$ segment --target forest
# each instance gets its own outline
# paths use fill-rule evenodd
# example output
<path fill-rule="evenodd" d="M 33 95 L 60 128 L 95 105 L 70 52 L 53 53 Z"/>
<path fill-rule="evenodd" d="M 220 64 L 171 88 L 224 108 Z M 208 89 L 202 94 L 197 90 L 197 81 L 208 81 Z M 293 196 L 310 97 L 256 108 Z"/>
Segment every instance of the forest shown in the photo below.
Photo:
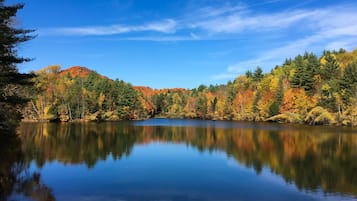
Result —
<path fill-rule="evenodd" d="M 33 73 L 33 87 L 28 87 L 27 91 L 29 100 L 28 104 L 22 111 L 23 121 L 59 121 L 63 122 L 76 121 L 102 121 L 137 120 L 155 117 L 224 120 L 264 121 L 295 123 L 304 123 L 314 125 L 357 125 L 357 49 L 351 52 L 341 49 L 337 51 L 325 51 L 319 56 L 313 53 L 306 52 L 293 58 L 286 59 L 281 65 L 277 65 L 268 73 L 264 73 L 259 65 L 254 71 L 249 71 L 226 84 L 205 86 L 201 85 L 193 89 L 183 89 L 179 88 L 167 89 L 154 89 L 142 86 L 135 86 L 118 79 L 112 80 L 85 67 L 76 66 L 67 69 L 63 69 L 57 65 L 46 67 Z"/>

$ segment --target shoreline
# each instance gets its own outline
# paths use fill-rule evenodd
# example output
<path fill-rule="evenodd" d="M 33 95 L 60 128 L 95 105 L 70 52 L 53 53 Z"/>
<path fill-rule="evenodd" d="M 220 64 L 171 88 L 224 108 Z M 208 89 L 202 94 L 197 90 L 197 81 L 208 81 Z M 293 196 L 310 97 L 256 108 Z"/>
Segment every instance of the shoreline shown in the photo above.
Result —
<path fill-rule="evenodd" d="M 131 119 L 109 120 L 104 120 L 106 119 L 99 120 L 77 119 L 70 121 L 61 121 L 41 120 L 25 119 L 21 119 L 21 123 L 58 123 L 62 124 L 73 123 L 98 123 L 109 122 L 138 121 L 144 121 L 152 119 L 168 119 L 172 120 L 176 119 L 185 120 L 192 120 L 213 121 L 221 121 L 236 122 L 257 123 L 268 123 L 286 125 L 290 124 L 295 125 L 303 125 L 315 127 L 338 127 L 353 128 L 357 126 L 349 125 L 344 125 L 340 123 L 328 124 L 310 124 L 302 122 L 294 122 L 274 121 L 270 120 L 270 119 L 258 121 L 252 120 L 254 121 L 246 120 L 231 119 L 215 118 L 194 118 L 176 117 L 158 116 L 156 117 L 145 118 L 139 119 Z"/>

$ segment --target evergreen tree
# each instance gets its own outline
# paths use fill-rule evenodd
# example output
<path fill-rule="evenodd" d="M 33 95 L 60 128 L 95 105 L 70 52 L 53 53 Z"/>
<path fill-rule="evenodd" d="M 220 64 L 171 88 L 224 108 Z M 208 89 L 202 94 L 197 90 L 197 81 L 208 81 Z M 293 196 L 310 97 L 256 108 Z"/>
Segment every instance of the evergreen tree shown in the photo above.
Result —
<path fill-rule="evenodd" d="M 315 83 L 314 76 L 318 74 L 319 74 L 320 68 L 320 64 L 318 58 L 315 54 L 311 53 L 309 54 L 307 54 L 306 62 L 307 61 L 304 77 L 305 77 L 305 84 L 304 88 L 306 92 L 310 95 L 311 95 L 314 93 L 315 89 Z"/>
<path fill-rule="evenodd" d="M 346 50 L 344 48 L 340 48 L 338 52 L 339 54 L 346 53 Z"/>
<path fill-rule="evenodd" d="M 218 85 L 211 85 L 213 84 L 209 85 L 208 90 L 209 91 L 213 93 L 215 93 L 218 89 L 219 88 Z"/>
<path fill-rule="evenodd" d="M 19 4 L 8 6 L 4 4 L 4 0 L 0 0 L 0 129 L 9 129 L 15 126 L 20 117 L 18 110 L 19 106 L 20 106 L 27 101 L 23 96 L 23 92 L 20 90 L 22 86 L 29 85 L 30 83 L 29 79 L 33 76 L 31 75 L 19 73 L 17 65 L 31 60 L 29 59 L 18 56 L 17 51 L 17 46 L 20 44 L 33 38 L 33 36 L 29 35 L 33 30 L 27 30 L 14 27 L 15 16 L 16 16 L 18 10 L 23 8 L 24 4 Z"/>
<path fill-rule="evenodd" d="M 253 73 L 249 70 L 245 73 L 245 76 L 248 78 L 252 78 L 253 77 Z"/>
<path fill-rule="evenodd" d="M 350 104 L 351 98 L 355 98 L 357 101 L 357 61 L 355 61 L 347 66 L 344 73 L 342 78 L 340 82 L 341 91 L 340 92 L 342 97 L 345 104 Z"/>
<path fill-rule="evenodd" d="M 253 104 L 252 111 L 254 114 L 258 114 L 259 112 L 258 103 L 261 98 L 261 92 L 259 91 L 257 91 L 255 96 L 254 99 Z"/>
<path fill-rule="evenodd" d="M 160 114 L 162 112 L 164 107 L 165 107 L 164 104 L 165 104 L 164 102 L 164 98 L 165 98 L 163 94 L 161 92 L 160 94 L 156 94 L 152 97 L 152 101 L 154 105 L 155 109 L 155 114 Z"/>
<path fill-rule="evenodd" d="M 279 111 L 281 103 L 283 99 L 283 93 L 282 78 L 280 78 L 279 81 L 279 86 L 278 90 L 275 95 L 276 100 L 270 105 L 269 110 L 269 116 L 274 116 L 279 114 Z"/>
<path fill-rule="evenodd" d="M 284 64 L 283 62 L 283 66 L 286 65 L 291 65 L 292 64 L 292 60 L 290 57 L 289 59 L 285 59 Z"/>
<path fill-rule="evenodd" d="M 214 99 L 211 103 L 211 107 L 212 113 L 215 113 L 218 100 L 217 97 L 214 97 Z"/>
<path fill-rule="evenodd" d="M 318 58 L 315 54 L 311 53 L 307 55 L 307 68 L 310 72 L 309 77 L 310 75 L 312 79 L 316 74 L 320 73 L 320 63 Z M 312 81 L 314 81 L 313 78 Z"/>
<path fill-rule="evenodd" d="M 325 55 L 325 59 L 326 63 L 323 66 L 321 74 L 322 74 L 322 78 L 325 80 L 329 80 L 331 79 L 340 77 L 340 68 L 338 63 L 334 56 L 331 54 L 327 54 Z"/>
<path fill-rule="evenodd" d="M 198 92 L 203 92 L 207 87 L 205 85 L 201 84 L 197 89 Z"/>
<path fill-rule="evenodd" d="M 117 109 L 118 115 L 120 119 L 125 119 L 129 120 L 131 119 L 135 119 L 135 111 L 140 108 L 140 104 L 138 100 L 138 95 L 136 91 L 134 90 L 132 86 L 123 82 L 119 82 L 118 88 L 119 90 L 117 104 L 118 105 Z"/>
<path fill-rule="evenodd" d="M 321 92 L 319 100 L 319 105 L 329 110 L 330 111 L 336 112 L 338 110 L 337 105 L 336 98 L 334 94 L 338 93 L 340 90 L 339 82 L 338 79 L 340 79 L 340 68 L 338 63 L 334 55 L 329 52 L 328 52 L 324 54 L 325 63 L 321 68 L 321 77 L 323 81 L 323 84 L 321 88 Z"/>
<path fill-rule="evenodd" d="M 298 88 L 303 86 L 304 82 L 304 75 L 303 77 L 305 67 L 304 66 L 304 60 L 302 56 L 300 55 L 299 55 L 294 59 L 293 63 L 295 67 L 295 72 L 293 77 L 291 81 L 291 86 L 294 88 Z"/>
<path fill-rule="evenodd" d="M 257 82 L 262 81 L 260 80 L 264 77 L 262 69 L 258 66 L 257 67 L 253 74 L 253 80 Z"/>
<path fill-rule="evenodd" d="M 294 88 L 303 88 L 307 93 L 311 95 L 313 93 L 314 85 L 314 77 L 317 73 L 318 72 L 319 64 L 317 57 L 313 54 L 311 54 L 305 53 L 304 56 L 298 55 L 294 60 L 295 69 L 295 73 L 291 81 L 291 86 Z"/>
<path fill-rule="evenodd" d="M 207 114 L 208 107 L 207 106 L 207 99 L 204 93 L 200 93 L 200 94 L 197 100 L 196 101 L 196 105 L 195 103 L 196 109 L 195 107 L 198 117 L 205 119 Z"/>

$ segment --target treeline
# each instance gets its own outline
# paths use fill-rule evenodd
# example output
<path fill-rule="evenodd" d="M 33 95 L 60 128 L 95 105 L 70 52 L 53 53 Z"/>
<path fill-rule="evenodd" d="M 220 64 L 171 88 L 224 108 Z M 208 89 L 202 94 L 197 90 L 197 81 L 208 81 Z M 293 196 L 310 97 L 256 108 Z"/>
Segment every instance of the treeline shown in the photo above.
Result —
<path fill-rule="evenodd" d="M 302 55 L 298 55 L 293 59 L 288 59 L 281 65 L 276 67 L 269 73 L 264 74 L 258 66 L 253 72 L 249 71 L 224 85 L 216 86 L 206 86 L 202 85 L 197 88 L 190 90 L 171 91 L 155 94 L 151 97 L 155 110 L 155 114 L 168 117 L 238 120 L 259 121 L 272 121 L 317 124 L 332 124 L 357 125 L 357 50 L 350 52 L 341 49 L 337 51 L 324 51 L 320 57 L 312 53 L 306 53 Z"/>
<path fill-rule="evenodd" d="M 141 119 L 150 117 L 151 114 L 149 109 L 143 107 L 146 103 L 135 89 L 129 84 L 121 80 L 111 80 L 95 72 L 83 67 L 75 67 L 62 71 L 59 66 L 50 66 L 33 73 L 37 76 L 32 80 L 35 83 L 31 93 L 32 97 L 28 105 L 23 112 L 25 120 L 50 121 L 62 121 L 64 122 L 76 120 L 90 120 L 94 121 L 107 120 L 134 119 Z"/>
<path fill-rule="evenodd" d="M 337 51 L 324 51 L 320 57 L 312 53 L 307 53 L 299 55 L 292 59 L 286 59 L 282 65 L 277 66 L 269 73 L 264 73 L 259 66 L 253 72 L 249 71 L 224 85 L 206 86 L 202 85 L 191 90 L 181 89 L 168 89 L 158 90 L 147 87 L 134 87 L 129 84 L 119 80 L 111 80 L 94 72 L 82 67 L 75 67 L 62 71 L 59 66 L 51 66 L 36 72 L 35 85 L 32 100 L 26 110 L 24 115 L 27 119 L 72 121 L 76 119 L 95 120 L 145 119 L 155 116 L 174 118 L 198 118 L 203 119 L 293 122 L 297 123 L 357 125 L 357 50 L 350 52 L 341 49 Z"/>

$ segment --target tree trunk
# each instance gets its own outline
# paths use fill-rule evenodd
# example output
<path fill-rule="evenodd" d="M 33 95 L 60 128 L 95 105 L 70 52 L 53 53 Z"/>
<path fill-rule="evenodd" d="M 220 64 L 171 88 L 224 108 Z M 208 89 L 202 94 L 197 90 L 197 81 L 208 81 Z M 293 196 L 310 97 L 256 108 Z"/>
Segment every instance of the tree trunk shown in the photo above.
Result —
<path fill-rule="evenodd" d="M 67 104 L 69 116 L 70 121 L 74 120 L 72 118 L 72 114 L 71 109 L 69 104 Z"/>
<path fill-rule="evenodd" d="M 41 116 L 35 105 L 31 99 L 31 103 L 33 107 L 33 108 L 37 115 L 40 120 Z"/>

